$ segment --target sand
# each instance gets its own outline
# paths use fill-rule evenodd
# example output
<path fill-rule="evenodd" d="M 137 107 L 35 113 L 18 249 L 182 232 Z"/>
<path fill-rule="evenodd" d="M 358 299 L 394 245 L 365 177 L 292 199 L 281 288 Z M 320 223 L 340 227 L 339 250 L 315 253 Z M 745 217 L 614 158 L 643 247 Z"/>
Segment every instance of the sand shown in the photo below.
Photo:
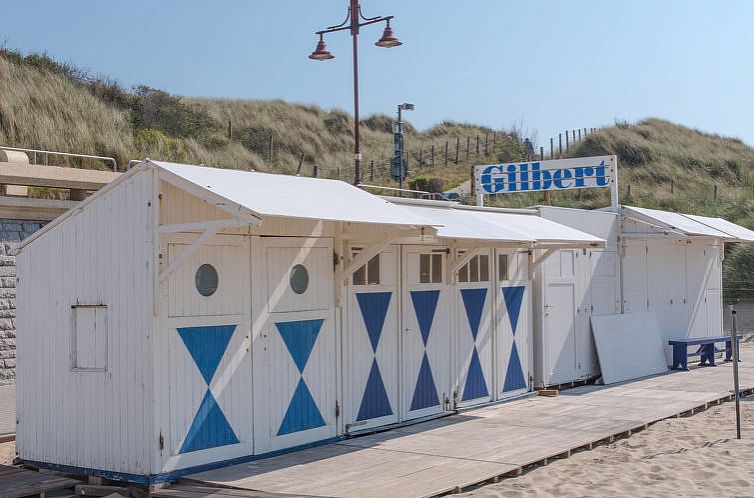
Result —
<path fill-rule="evenodd" d="M 592 497 L 619 496 L 644 497 L 675 496 L 681 494 L 697 496 L 754 496 L 754 397 L 741 400 L 742 414 L 742 440 L 735 440 L 735 414 L 732 402 L 710 408 L 691 417 L 661 421 L 640 432 L 611 444 L 574 454 L 570 457 L 530 471 L 517 478 L 506 479 L 497 484 L 486 485 L 463 495 L 476 498 L 499 497 Z"/>

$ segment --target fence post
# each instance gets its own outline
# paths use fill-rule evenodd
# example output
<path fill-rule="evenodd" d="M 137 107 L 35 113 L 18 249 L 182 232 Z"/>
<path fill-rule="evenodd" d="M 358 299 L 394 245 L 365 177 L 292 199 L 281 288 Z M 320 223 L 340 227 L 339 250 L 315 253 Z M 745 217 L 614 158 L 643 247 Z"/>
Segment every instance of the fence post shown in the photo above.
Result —
<path fill-rule="evenodd" d="M 570 150 L 569 149 L 569 132 L 567 129 L 565 133 L 566 135 L 566 151 Z"/>
<path fill-rule="evenodd" d="M 421 169 L 423 166 L 423 146 L 424 145 L 420 146 L 419 160 L 419 164 L 418 168 Z"/>
<path fill-rule="evenodd" d="M 457 137 L 455 155 L 455 164 L 458 164 L 459 160 L 459 153 L 460 141 L 460 137 Z"/>
<path fill-rule="evenodd" d="M 272 162 L 273 158 L 274 146 L 274 142 L 273 135 L 274 134 L 270 133 L 269 138 L 269 154 L 268 152 L 269 161 Z"/>
<path fill-rule="evenodd" d="M 313 171 L 312 176 L 315 178 L 317 178 L 319 173 L 319 166 L 315 164 L 313 166 Z"/>
<path fill-rule="evenodd" d="M 670 191 L 671 189 L 671 194 L 674 194 L 674 181 L 675 180 L 671 179 L 671 186 Z"/>
<path fill-rule="evenodd" d="M 233 139 L 233 134 L 232 121 L 230 120 L 228 120 L 228 139 L 231 140 Z"/>
<path fill-rule="evenodd" d="M 553 158 L 554 150 L 554 140 L 551 136 L 550 141 L 550 156 L 551 160 Z"/>
<path fill-rule="evenodd" d="M 543 161 L 544 159 L 544 147 L 540 146 L 540 161 Z"/>
<path fill-rule="evenodd" d="M 305 154 L 302 152 L 299 163 L 298 164 L 296 176 L 300 176 Z"/>
<path fill-rule="evenodd" d="M 470 136 L 467 136 L 466 153 L 466 159 L 469 160 L 470 139 Z"/>
<path fill-rule="evenodd" d="M 493 132 L 493 146 L 495 146 L 497 141 L 496 132 Z"/>
<path fill-rule="evenodd" d="M 488 147 L 488 132 L 485 132 L 485 143 L 484 145 L 485 157 L 487 157 L 489 156 Z"/>
<path fill-rule="evenodd" d="M 628 186 L 627 197 L 631 197 L 631 184 L 628 184 Z"/>
<path fill-rule="evenodd" d="M 446 168 L 448 164 L 449 147 L 448 149 L 448 142 L 446 139 L 445 144 L 445 153 L 444 164 Z"/>
<path fill-rule="evenodd" d="M 586 138 L 587 134 L 587 128 L 584 128 L 584 138 Z"/>
<path fill-rule="evenodd" d="M 572 130 L 572 142 L 575 146 L 576 142 L 576 131 L 574 130 Z"/>
<path fill-rule="evenodd" d="M 370 163 L 370 182 L 373 182 L 374 178 L 374 160 L 371 160 Z"/>
<path fill-rule="evenodd" d="M 480 142 L 479 135 L 476 135 L 476 158 L 478 158 L 480 154 Z"/>
<path fill-rule="evenodd" d="M 714 197 L 712 198 L 717 199 L 717 195 L 718 189 L 716 183 L 714 186 L 714 195 L 713 193 Z"/>
<path fill-rule="evenodd" d="M 581 138 L 581 129 L 579 129 L 578 132 L 578 139 L 580 142 Z"/>
<path fill-rule="evenodd" d="M 559 155 L 562 155 L 563 150 L 562 143 L 562 133 L 559 133 Z"/>
<path fill-rule="evenodd" d="M 431 168 L 434 168 L 435 164 L 435 146 L 433 143 L 431 146 L 431 162 L 430 164 Z"/>

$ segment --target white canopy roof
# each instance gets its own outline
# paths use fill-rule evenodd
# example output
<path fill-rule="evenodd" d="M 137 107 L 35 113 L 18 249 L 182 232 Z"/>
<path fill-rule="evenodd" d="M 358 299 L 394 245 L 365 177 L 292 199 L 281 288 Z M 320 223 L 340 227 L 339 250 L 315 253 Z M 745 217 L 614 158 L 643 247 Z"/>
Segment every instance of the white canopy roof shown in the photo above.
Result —
<path fill-rule="evenodd" d="M 748 229 L 736 224 L 722 218 L 693 215 L 684 215 L 693 220 L 697 221 L 717 230 L 729 234 L 734 239 L 741 241 L 754 241 L 754 231 Z"/>
<path fill-rule="evenodd" d="M 459 239 L 489 241 L 499 243 L 512 243 L 525 244 L 535 247 L 605 245 L 604 240 L 583 232 L 537 216 L 535 211 L 527 210 L 500 210 L 492 208 L 482 208 L 463 206 L 453 203 L 410 200 L 406 199 L 390 199 L 394 202 L 424 218 L 436 228 L 438 237 L 448 239 Z"/>
<path fill-rule="evenodd" d="M 687 236 L 694 236 L 711 237 L 734 241 L 754 241 L 754 232 L 736 224 L 720 218 L 699 216 L 631 206 L 621 206 L 625 215 L 637 217 L 641 220 L 648 221 L 662 227 L 679 232 Z"/>
<path fill-rule="evenodd" d="M 200 196 L 202 191 L 213 193 L 261 217 L 270 216 L 336 221 L 411 226 L 427 226 L 427 221 L 413 213 L 342 181 L 214 168 L 157 161 L 148 161 L 160 169 L 163 179 L 185 189 L 191 185 L 198 187 Z"/>

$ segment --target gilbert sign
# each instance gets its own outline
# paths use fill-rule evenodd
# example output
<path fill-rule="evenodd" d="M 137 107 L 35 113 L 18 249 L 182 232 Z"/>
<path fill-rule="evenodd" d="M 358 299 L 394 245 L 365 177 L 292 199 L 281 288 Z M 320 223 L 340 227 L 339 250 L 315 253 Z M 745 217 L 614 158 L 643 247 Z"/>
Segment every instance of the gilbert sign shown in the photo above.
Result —
<path fill-rule="evenodd" d="M 483 196 L 489 194 L 500 194 L 590 188 L 611 187 L 612 205 L 617 205 L 617 158 L 615 155 L 519 163 L 481 165 L 475 167 L 475 187 L 478 206 L 483 204 Z"/>

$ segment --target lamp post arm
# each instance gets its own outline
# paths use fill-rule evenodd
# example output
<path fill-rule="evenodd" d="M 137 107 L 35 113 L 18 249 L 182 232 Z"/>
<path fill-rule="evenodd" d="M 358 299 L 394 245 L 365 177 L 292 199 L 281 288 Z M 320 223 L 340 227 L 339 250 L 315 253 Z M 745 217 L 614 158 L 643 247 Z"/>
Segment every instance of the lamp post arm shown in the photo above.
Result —
<path fill-rule="evenodd" d="M 349 30 L 353 29 L 350 24 L 344 26 L 344 25 L 329 27 L 327 29 L 315 32 L 315 34 L 320 35 L 335 32 Z M 357 27 L 361 27 L 389 20 L 393 18 L 393 16 L 387 16 L 383 17 L 375 18 L 366 22 L 359 23 Z"/>

